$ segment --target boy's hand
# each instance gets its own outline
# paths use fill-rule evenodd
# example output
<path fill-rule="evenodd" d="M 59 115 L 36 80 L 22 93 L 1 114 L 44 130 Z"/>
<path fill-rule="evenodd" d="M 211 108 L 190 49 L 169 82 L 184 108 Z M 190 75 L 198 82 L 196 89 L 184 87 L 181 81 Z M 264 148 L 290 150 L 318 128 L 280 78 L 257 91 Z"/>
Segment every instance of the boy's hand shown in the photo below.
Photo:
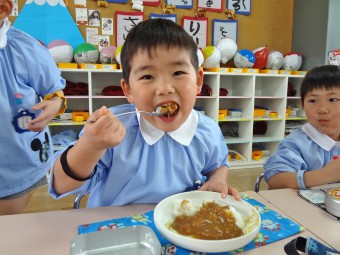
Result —
<path fill-rule="evenodd" d="M 39 132 L 43 130 L 51 121 L 56 115 L 59 111 L 61 107 L 62 101 L 64 99 L 58 98 L 60 97 L 56 97 L 50 100 L 40 102 L 36 104 L 32 107 L 32 110 L 41 110 L 41 112 L 35 119 L 31 120 L 28 124 L 28 129 L 35 132 Z"/>
<path fill-rule="evenodd" d="M 226 182 L 215 181 L 213 180 L 207 180 L 209 181 L 205 182 L 201 188 L 199 188 L 199 190 L 204 191 L 209 191 L 220 192 L 222 198 L 226 198 L 226 197 L 228 194 L 233 196 L 236 200 L 241 200 L 240 194 L 239 193 L 235 188 L 229 187 L 228 186 Z"/>
<path fill-rule="evenodd" d="M 87 140 L 87 144 L 92 147 L 101 150 L 107 149 L 118 145 L 121 143 L 125 136 L 126 131 L 125 126 L 121 123 L 117 117 L 115 117 L 111 111 L 107 109 L 108 108 L 104 106 L 97 110 L 89 117 L 88 121 L 85 125 L 84 136 L 81 138 Z"/>
<path fill-rule="evenodd" d="M 221 166 L 208 174 L 208 181 L 204 183 L 204 185 L 198 190 L 207 191 L 221 192 L 221 197 L 224 198 L 229 194 L 233 196 L 237 200 L 241 200 L 241 198 L 238 192 L 235 188 L 229 187 L 228 188 L 227 180 L 229 168 L 225 166 Z"/>

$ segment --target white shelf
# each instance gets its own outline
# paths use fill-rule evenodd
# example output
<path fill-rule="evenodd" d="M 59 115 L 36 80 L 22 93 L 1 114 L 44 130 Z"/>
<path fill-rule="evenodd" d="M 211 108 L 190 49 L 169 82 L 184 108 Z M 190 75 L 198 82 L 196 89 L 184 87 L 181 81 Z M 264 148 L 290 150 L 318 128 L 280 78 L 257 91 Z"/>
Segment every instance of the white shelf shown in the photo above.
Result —
<path fill-rule="evenodd" d="M 284 137 L 286 122 L 295 121 L 305 121 L 306 117 L 286 117 L 286 107 L 289 105 L 297 105 L 301 109 L 299 89 L 304 75 L 246 73 L 205 72 L 204 77 L 204 83 L 208 85 L 212 90 L 212 96 L 197 96 L 196 105 L 194 106 L 204 110 L 206 115 L 210 117 L 218 123 L 225 125 L 238 125 L 238 137 L 225 137 L 225 141 L 229 149 L 234 150 L 242 154 L 247 159 L 244 161 L 232 161 L 230 164 L 232 168 L 245 168 L 262 166 L 264 159 L 257 161 L 252 159 L 251 155 L 253 146 L 262 146 L 271 154 L 275 152 L 279 143 Z M 72 110 L 87 110 L 90 114 L 97 109 L 104 105 L 108 107 L 117 105 L 127 103 L 125 96 L 105 96 L 99 95 L 106 86 L 120 86 L 120 80 L 122 76 L 121 70 L 77 69 L 60 69 L 63 77 L 69 81 L 76 83 L 80 82 L 88 84 L 88 95 L 76 96 L 66 96 L 68 100 L 68 108 Z M 267 108 L 278 113 L 278 118 L 267 117 L 254 118 L 253 114 L 254 106 L 259 106 Z M 222 119 L 218 118 L 218 109 L 238 108 L 242 109 L 242 117 L 226 117 Z M 70 126 L 81 127 L 85 122 L 62 121 L 49 124 L 51 129 L 66 128 Z M 265 135 L 253 135 L 253 125 L 263 120 L 267 125 L 267 131 Z M 296 95 L 287 97 L 288 82 L 292 83 L 294 91 L 296 89 Z M 227 96 L 219 96 L 220 88 L 225 88 L 228 92 Z"/>

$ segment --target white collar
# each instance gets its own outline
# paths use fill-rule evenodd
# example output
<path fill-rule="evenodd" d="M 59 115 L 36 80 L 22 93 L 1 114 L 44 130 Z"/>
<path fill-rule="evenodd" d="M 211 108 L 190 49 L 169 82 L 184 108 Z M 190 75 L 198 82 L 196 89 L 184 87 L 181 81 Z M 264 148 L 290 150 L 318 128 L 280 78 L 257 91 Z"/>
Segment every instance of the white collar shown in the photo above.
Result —
<path fill-rule="evenodd" d="M 179 143 L 187 147 L 191 142 L 194 135 L 196 131 L 198 123 L 198 116 L 195 110 L 192 110 L 186 121 L 176 130 L 168 133 L 167 134 Z M 154 144 L 164 136 L 165 132 L 153 126 L 153 125 L 143 118 L 140 118 L 140 113 L 137 112 L 138 121 L 140 125 L 140 129 L 141 133 L 147 144 L 152 145 Z"/>
<path fill-rule="evenodd" d="M 334 146 L 338 144 L 339 143 L 335 141 L 327 135 L 321 133 L 316 129 L 309 123 L 307 123 L 303 125 L 301 129 L 316 143 L 325 150 L 328 151 L 330 151 Z"/>
<path fill-rule="evenodd" d="M 10 27 L 10 23 L 11 24 L 8 20 L 8 18 L 7 18 L 3 20 L 3 24 L 1 28 L 0 29 L 0 49 L 5 48 L 7 44 L 7 36 L 6 34 Z"/>

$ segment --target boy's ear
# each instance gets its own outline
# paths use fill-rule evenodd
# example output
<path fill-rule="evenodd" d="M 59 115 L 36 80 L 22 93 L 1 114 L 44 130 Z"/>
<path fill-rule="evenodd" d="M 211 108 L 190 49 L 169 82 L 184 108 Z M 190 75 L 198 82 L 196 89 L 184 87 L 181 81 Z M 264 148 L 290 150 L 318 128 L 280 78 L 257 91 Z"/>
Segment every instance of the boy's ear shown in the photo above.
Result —
<path fill-rule="evenodd" d="M 13 6 L 13 4 L 11 0 L 7 0 L 3 1 L 0 1 L 0 18 L 1 20 L 7 18 L 10 14 L 12 10 Z M 1 23 L 0 25 L 2 25 Z"/>
<path fill-rule="evenodd" d="M 201 91 L 203 85 L 203 81 L 204 73 L 202 69 L 200 67 L 197 74 L 197 79 L 196 94 L 199 94 Z"/>
<path fill-rule="evenodd" d="M 133 103 L 134 102 L 132 92 L 131 94 L 131 89 L 129 85 L 126 83 L 125 79 L 122 78 L 121 81 L 121 87 L 123 91 L 123 92 L 127 99 L 129 103 Z"/>

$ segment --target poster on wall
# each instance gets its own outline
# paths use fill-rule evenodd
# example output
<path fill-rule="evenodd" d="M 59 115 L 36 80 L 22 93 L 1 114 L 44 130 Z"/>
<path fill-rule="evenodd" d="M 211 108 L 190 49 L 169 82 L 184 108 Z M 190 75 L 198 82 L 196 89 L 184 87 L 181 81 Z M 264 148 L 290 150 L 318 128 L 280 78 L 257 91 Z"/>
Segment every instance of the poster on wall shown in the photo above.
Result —
<path fill-rule="evenodd" d="M 173 5 L 177 7 L 175 8 L 182 9 L 189 9 L 193 8 L 193 0 L 166 0 L 166 4 L 169 5 Z"/>
<path fill-rule="evenodd" d="M 18 6 L 18 0 L 12 0 L 13 6 L 12 12 L 11 12 L 10 16 L 18 16 L 18 9 L 19 11 Z"/>
<path fill-rule="evenodd" d="M 217 46 L 218 41 L 224 38 L 230 38 L 234 40 L 237 44 L 238 30 L 238 21 L 236 20 L 225 20 L 213 19 L 212 22 L 212 40 L 213 46 Z"/>
<path fill-rule="evenodd" d="M 183 16 L 182 21 L 182 26 L 185 30 L 193 39 L 196 43 L 199 49 L 200 48 L 204 48 L 207 46 L 208 26 L 208 18 L 206 17 L 195 17 Z"/>
<path fill-rule="evenodd" d="M 77 25 L 88 25 L 88 21 L 87 8 L 75 8 L 76 22 Z"/>
<path fill-rule="evenodd" d="M 99 35 L 98 38 L 98 50 L 101 51 L 103 47 L 110 46 L 110 37 L 107 35 Z"/>
<path fill-rule="evenodd" d="M 85 42 L 84 38 L 77 26 L 74 20 L 66 6 L 63 0 L 28 0 L 23 6 L 18 17 L 14 20 L 13 26 L 24 31 L 42 42 L 46 45 L 55 40 L 63 40 L 69 43 L 74 48 Z"/>
<path fill-rule="evenodd" d="M 94 45 L 98 45 L 98 29 L 96 28 L 86 28 L 86 42 L 89 43 L 93 44 Z"/>
<path fill-rule="evenodd" d="M 116 23 L 116 28 L 115 32 L 116 44 L 115 46 L 117 47 L 121 45 L 125 42 L 126 37 L 130 30 L 140 22 L 144 21 L 144 13 L 142 12 L 128 12 L 116 11 L 115 15 Z"/>
<path fill-rule="evenodd" d="M 86 5 L 86 0 L 74 0 L 74 7 L 84 7 L 85 9 Z"/>
<path fill-rule="evenodd" d="M 98 10 L 88 10 L 89 17 L 88 18 L 88 22 L 89 26 L 95 26 L 99 27 L 100 25 L 100 11 Z"/>
<path fill-rule="evenodd" d="M 222 0 L 197 0 L 197 4 L 198 8 L 202 8 L 208 11 L 222 12 Z"/>
<path fill-rule="evenodd" d="M 235 14 L 246 15 L 250 15 L 251 13 L 251 8 L 252 0 L 227 0 L 226 7 L 227 5 L 227 9 L 234 10 L 235 12 Z"/>
<path fill-rule="evenodd" d="M 111 18 L 102 18 L 102 34 L 105 35 L 113 35 L 113 19 Z"/>
<path fill-rule="evenodd" d="M 154 13 L 150 13 L 150 19 L 160 18 L 172 20 L 173 22 L 177 23 L 177 14 L 162 14 Z"/>

